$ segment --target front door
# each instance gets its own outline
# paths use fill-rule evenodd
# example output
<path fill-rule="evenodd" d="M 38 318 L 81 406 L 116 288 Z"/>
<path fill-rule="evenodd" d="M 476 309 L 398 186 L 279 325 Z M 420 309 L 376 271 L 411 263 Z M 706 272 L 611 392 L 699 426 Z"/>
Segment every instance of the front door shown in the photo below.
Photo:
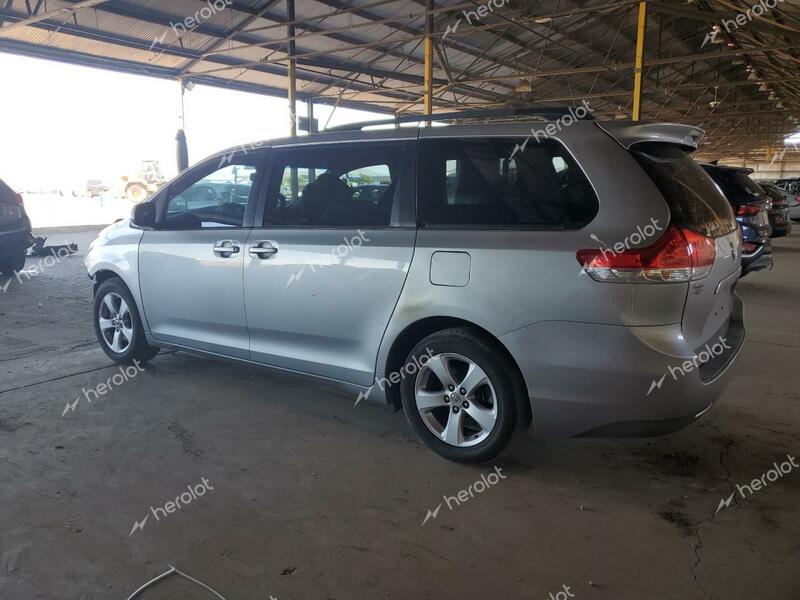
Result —
<path fill-rule="evenodd" d="M 250 231 L 245 215 L 254 209 L 263 161 L 263 152 L 241 152 L 232 157 L 216 158 L 193 169 L 170 186 L 166 202 L 162 206 L 155 230 L 145 232 L 140 244 L 139 255 L 141 293 L 145 312 L 152 334 L 158 340 L 191 348 L 249 360 L 249 341 L 245 319 L 242 277 L 246 244 Z"/>
<path fill-rule="evenodd" d="M 407 209 L 413 210 L 413 142 L 383 140 L 273 148 L 263 216 L 252 232 L 244 262 L 245 302 L 252 360 L 269 365 L 363 385 L 373 384 L 378 348 L 404 284 L 413 255 L 416 230 Z"/>

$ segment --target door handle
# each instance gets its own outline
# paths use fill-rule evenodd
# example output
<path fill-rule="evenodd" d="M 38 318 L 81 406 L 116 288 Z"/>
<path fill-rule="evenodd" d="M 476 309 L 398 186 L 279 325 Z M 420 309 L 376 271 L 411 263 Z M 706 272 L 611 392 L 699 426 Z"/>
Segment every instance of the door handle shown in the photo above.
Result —
<path fill-rule="evenodd" d="M 240 248 L 235 241 L 229 240 L 224 240 L 216 243 L 213 249 L 214 254 L 218 255 L 223 258 L 229 258 L 234 255 L 240 253 Z"/>
<path fill-rule="evenodd" d="M 250 256 L 264 260 L 273 257 L 278 253 L 278 249 L 274 243 L 269 241 L 261 241 L 256 243 L 250 248 L 249 252 Z"/>

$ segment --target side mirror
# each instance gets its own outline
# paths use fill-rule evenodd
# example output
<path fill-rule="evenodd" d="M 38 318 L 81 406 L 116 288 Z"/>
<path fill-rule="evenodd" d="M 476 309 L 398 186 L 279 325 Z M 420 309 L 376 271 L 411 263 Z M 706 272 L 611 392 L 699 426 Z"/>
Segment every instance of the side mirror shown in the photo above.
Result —
<path fill-rule="evenodd" d="M 156 204 L 153 202 L 145 202 L 140 204 L 135 205 L 132 211 L 131 220 L 134 227 L 142 229 L 152 229 L 155 227 L 156 217 Z"/>

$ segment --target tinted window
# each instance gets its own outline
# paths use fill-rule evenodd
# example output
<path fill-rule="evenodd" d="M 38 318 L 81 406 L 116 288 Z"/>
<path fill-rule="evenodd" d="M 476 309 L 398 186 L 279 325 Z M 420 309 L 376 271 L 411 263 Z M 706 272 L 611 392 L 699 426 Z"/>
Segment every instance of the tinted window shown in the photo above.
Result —
<path fill-rule="evenodd" d="M 734 231 L 737 226 L 730 204 L 713 181 L 698 163 L 694 161 L 686 151 L 676 146 L 662 143 L 647 143 L 636 145 L 632 153 L 663 195 L 670 209 L 672 223 L 681 227 L 696 231 L 710 237 L 718 237 Z"/>
<path fill-rule="evenodd" d="M 169 229 L 238 228 L 243 226 L 246 207 L 254 191 L 254 184 L 257 179 L 259 157 L 254 155 L 235 157 L 234 163 L 215 169 L 213 167 L 201 168 L 196 175 L 181 180 L 170 188 L 165 220 L 162 228 Z M 209 168 L 214 169 L 209 173 Z"/>
<path fill-rule="evenodd" d="M 0 179 L 0 203 L 10 203 L 8 204 L 16 203 L 16 195 L 14 191 L 6 184 Z"/>
<path fill-rule="evenodd" d="M 264 226 L 305 227 L 389 227 L 403 160 L 404 143 L 377 143 L 367 142 L 324 145 L 276 150 L 264 219 Z"/>
<path fill-rule="evenodd" d="M 752 180 L 746 172 L 729 169 L 721 169 L 711 166 L 706 169 L 714 181 L 718 184 L 729 201 L 735 204 L 744 204 L 766 200 L 767 196 L 762 188 Z"/>
<path fill-rule="evenodd" d="M 598 210 L 597 198 L 588 180 L 575 161 L 559 143 L 549 140 L 539 144 L 529 141 L 523 150 L 517 149 L 525 140 L 516 138 L 425 140 L 420 144 L 418 193 L 421 225 L 428 226 L 530 227 L 580 228 L 593 219 Z"/>

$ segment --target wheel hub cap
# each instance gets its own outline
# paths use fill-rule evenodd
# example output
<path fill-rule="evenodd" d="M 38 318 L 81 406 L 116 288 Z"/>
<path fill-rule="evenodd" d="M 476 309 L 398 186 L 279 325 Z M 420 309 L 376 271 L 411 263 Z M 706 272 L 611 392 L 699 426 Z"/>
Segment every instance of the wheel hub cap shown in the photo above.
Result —
<path fill-rule="evenodd" d="M 498 416 L 497 397 L 491 381 L 482 368 L 469 358 L 456 354 L 445 353 L 432 356 L 419 372 L 415 384 L 415 400 L 418 413 L 426 427 L 441 440 L 450 445 L 458 447 L 469 447 L 481 443 L 494 431 Z"/>
<path fill-rule="evenodd" d="M 124 299 L 118 293 L 110 292 L 102 299 L 97 316 L 101 337 L 105 344 L 115 353 L 122 353 L 127 350 L 134 338 L 133 325 L 130 309 Z"/>

